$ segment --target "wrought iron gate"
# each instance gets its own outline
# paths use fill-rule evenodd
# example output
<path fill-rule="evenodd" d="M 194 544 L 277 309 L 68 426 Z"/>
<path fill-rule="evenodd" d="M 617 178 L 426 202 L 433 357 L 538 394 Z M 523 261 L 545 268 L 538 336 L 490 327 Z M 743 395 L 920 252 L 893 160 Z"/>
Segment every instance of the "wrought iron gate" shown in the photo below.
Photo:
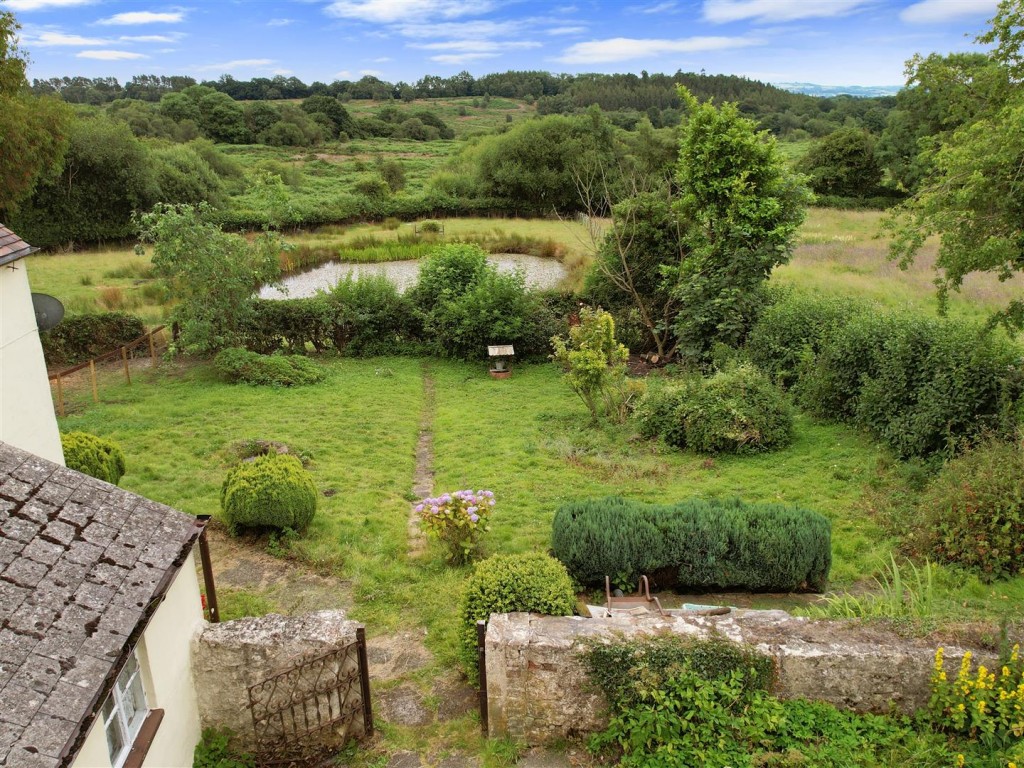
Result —
<path fill-rule="evenodd" d="M 303 659 L 292 667 L 248 689 L 257 750 L 257 761 L 262 766 L 307 766 L 334 752 L 348 740 L 373 735 L 373 726 L 365 636 L 365 631 L 361 626 L 357 631 L 355 642 L 324 654 Z"/>

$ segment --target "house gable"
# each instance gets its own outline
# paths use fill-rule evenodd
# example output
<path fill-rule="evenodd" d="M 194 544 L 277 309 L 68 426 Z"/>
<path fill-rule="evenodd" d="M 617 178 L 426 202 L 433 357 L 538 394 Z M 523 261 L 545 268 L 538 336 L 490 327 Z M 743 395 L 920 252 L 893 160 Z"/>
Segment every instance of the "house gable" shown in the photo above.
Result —
<path fill-rule="evenodd" d="M 0 442 L 0 702 L 0 764 L 39 766 L 69 765 L 73 761 L 117 675 L 181 567 L 186 564 L 202 526 L 195 518 Z"/>

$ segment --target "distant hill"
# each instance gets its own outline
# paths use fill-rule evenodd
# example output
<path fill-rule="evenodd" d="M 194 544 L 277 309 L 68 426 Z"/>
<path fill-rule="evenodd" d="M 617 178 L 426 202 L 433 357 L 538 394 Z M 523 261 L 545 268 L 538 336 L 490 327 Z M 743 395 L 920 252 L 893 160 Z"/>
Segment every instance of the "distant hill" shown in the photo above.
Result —
<path fill-rule="evenodd" d="M 902 90 L 903 86 L 899 85 L 865 86 L 829 86 L 799 82 L 775 82 L 774 86 L 787 91 L 820 97 L 830 97 L 842 95 L 848 95 L 856 97 L 877 97 L 892 96 Z"/>

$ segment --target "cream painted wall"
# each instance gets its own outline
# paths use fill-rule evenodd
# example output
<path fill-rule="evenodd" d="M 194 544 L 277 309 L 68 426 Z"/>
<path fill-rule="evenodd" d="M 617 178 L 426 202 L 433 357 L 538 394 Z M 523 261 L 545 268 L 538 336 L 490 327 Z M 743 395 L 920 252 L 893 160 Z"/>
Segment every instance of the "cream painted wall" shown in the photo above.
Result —
<path fill-rule="evenodd" d="M 59 434 L 28 282 L 26 259 L 0 267 L 0 440 L 62 465 L 64 461 Z"/>
<path fill-rule="evenodd" d="M 193 753 L 201 734 L 196 696 L 192 685 L 191 658 L 192 640 L 204 624 L 197 574 L 190 557 L 178 574 L 145 632 L 137 650 L 149 707 L 163 709 L 165 713 L 143 765 L 147 768 L 187 768 L 192 765 Z M 78 756 L 72 768 L 111 768 L 103 726 L 97 717 Z"/>

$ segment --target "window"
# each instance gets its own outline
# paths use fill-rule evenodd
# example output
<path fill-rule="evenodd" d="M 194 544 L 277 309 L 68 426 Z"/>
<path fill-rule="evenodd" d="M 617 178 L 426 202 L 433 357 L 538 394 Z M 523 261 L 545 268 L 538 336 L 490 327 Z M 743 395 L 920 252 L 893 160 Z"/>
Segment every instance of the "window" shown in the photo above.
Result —
<path fill-rule="evenodd" d="M 141 669 L 134 649 L 118 677 L 113 689 L 104 704 L 102 710 L 102 717 L 111 761 L 115 768 L 122 766 L 134 741 L 147 717 L 148 709 L 142 680 Z"/>

